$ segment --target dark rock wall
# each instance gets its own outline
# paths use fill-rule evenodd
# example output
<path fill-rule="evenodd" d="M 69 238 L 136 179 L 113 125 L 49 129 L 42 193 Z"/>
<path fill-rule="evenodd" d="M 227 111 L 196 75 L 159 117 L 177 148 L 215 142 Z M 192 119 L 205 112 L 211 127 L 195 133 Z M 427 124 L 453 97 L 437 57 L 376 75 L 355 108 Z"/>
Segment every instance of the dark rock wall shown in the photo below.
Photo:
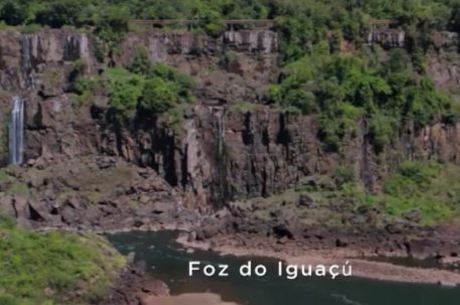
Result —
<path fill-rule="evenodd" d="M 289 115 L 262 105 L 255 106 L 248 111 L 237 110 L 232 105 L 241 102 L 258 102 L 262 90 L 277 74 L 276 63 L 277 37 L 275 33 L 263 30 L 228 32 L 217 39 L 191 33 L 161 33 L 157 32 L 129 35 L 121 46 L 122 51 L 106 61 L 119 66 L 129 65 L 136 48 L 140 45 L 144 46 L 153 61 L 167 63 L 196 78 L 198 100 L 196 105 L 187 111 L 179 133 L 150 118 L 135 119 L 129 126 L 117 128 L 106 119 L 104 106 L 77 109 L 66 91 L 66 76 L 73 62 L 80 59 L 87 63 L 87 73 L 96 73 L 102 64 L 97 62 L 94 55 L 94 42 L 91 35 L 68 30 L 45 30 L 36 34 L 0 32 L 0 86 L 2 90 L 0 116 L 4 126 L 11 106 L 12 95 L 23 95 L 26 100 L 27 125 L 26 140 L 26 159 L 35 159 L 42 155 L 60 154 L 69 157 L 99 153 L 121 156 L 138 165 L 154 168 L 169 184 L 185 191 L 185 204 L 206 207 L 212 203 L 218 205 L 231 199 L 270 195 L 300 184 L 305 177 L 320 174 L 333 175 L 338 164 L 352 165 L 356 173 L 370 191 L 379 191 L 381 179 L 400 162 L 407 159 L 436 160 L 459 163 L 460 125 L 454 126 L 439 124 L 415 131 L 408 125 L 379 156 L 374 152 L 365 132 L 365 122 L 361 123 L 356 136 L 346 138 L 341 153 L 325 152 L 318 138 L 318 128 L 314 117 Z M 430 66 L 439 85 L 444 82 L 458 83 L 456 76 L 444 71 L 445 61 L 440 57 L 437 65 Z M 231 51 L 236 54 L 230 63 L 222 64 L 222 56 Z"/>
<path fill-rule="evenodd" d="M 185 121 L 181 136 L 174 135 L 162 127 L 140 129 L 130 132 L 126 130 L 117 137 L 113 137 L 110 132 L 104 134 L 102 143 L 103 151 L 109 154 L 119 154 L 133 162 L 155 168 L 170 183 L 181 188 L 189 194 L 190 204 L 207 204 L 211 202 L 219 204 L 227 200 L 271 195 L 289 188 L 301 185 L 305 177 L 324 174 L 333 176 L 338 165 L 351 165 L 355 171 L 355 176 L 361 180 L 370 192 L 378 192 L 381 188 L 382 178 L 396 168 L 397 164 L 405 160 L 438 160 L 444 162 L 460 163 L 460 125 L 450 125 L 436 124 L 416 132 L 407 127 L 382 153 L 376 154 L 366 135 L 364 126 L 359 130 L 356 136 L 345 139 L 342 150 L 338 153 L 326 152 L 318 138 L 318 127 L 314 117 L 294 115 L 288 115 L 265 106 L 260 106 L 248 112 L 232 112 L 227 108 L 198 105 L 194 107 L 193 112 Z"/>

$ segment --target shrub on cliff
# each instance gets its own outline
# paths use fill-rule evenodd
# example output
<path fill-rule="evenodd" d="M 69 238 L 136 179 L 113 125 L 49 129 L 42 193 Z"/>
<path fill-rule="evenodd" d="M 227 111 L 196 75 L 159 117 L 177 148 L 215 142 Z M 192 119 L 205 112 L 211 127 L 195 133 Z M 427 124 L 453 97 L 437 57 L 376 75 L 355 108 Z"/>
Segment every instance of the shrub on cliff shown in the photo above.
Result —
<path fill-rule="evenodd" d="M 141 95 L 140 102 L 140 106 L 141 108 L 154 114 L 160 114 L 165 112 L 175 106 L 178 102 L 178 89 L 174 83 L 163 79 L 158 77 L 156 77 L 146 81 Z"/>
<path fill-rule="evenodd" d="M 120 115 L 124 118 L 128 118 L 133 117 L 137 107 L 139 98 L 141 97 L 145 82 L 145 79 L 141 76 L 130 72 L 124 69 L 107 69 L 107 86 L 110 102 L 110 106 Z"/>
<path fill-rule="evenodd" d="M 119 118 L 123 120 L 130 120 L 138 113 L 149 116 L 159 116 L 176 108 L 194 101 L 194 97 L 192 93 L 193 83 L 190 78 L 177 72 L 173 69 L 163 64 L 150 64 L 150 62 L 142 60 L 134 60 L 133 65 L 129 68 L 134 72 L 124 69 L 108 69 L 106 73 L 106 85 L 111 107 Z M 177 117 L 177 110 L 175 114 Z"/>
<path fill-rule="evenodd" d="M 210 8 L 206 8 L 201 10 L 199 14 L 199 25 L 208 35 L 216 37 L 220 35 L 225 29 L 225 27 L 222 21 L 222 17 L 218 11 L 209 9 Z"/>
<path fill-rule="evenodd" d="M 103 9 L 99 16 L 96 20 L 96 32 L 99 37 L 104 41 L 108 43 L 113 46 L 119 43 L 128 31 L 128 23 L 131 16 L 129 9 L 126 6 L 121 5 L 117 6 L 109 6 Z"/>
<path fill-rule="evenodd" d="M 139 46 L 135 49 L 133 58 L 128 69 L 130 72 L 138 74 L 146 75 L 150 74 L 153 67 L 151 61 L 150 61 L 148 56 L 148 52 L 145 47 L 141 46 Z"/>
<path fill-rule="evenodd" d="M 394 117 L 390 116 L 380 113 L 375 113 L 368 122 L 370 123 L 369 130 L 369 134 L 375 150 L 378 153 L 382 152 L 385 146 L 391 143 L 392 138 L 395 136 L 395 130 L 398 130 L 398 120 Z"/>

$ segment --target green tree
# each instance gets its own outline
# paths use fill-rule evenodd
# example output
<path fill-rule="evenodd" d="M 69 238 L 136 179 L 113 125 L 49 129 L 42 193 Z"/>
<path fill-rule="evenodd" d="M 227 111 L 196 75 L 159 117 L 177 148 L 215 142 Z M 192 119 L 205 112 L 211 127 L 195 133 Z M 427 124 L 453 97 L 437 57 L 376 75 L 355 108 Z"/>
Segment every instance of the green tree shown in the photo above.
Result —
<path fill-rule="evenodd" d="M 177 105 L 178 101 L 178 92 L 177 88 L 174 83 L 157 77 L 149 80 L 145 84 L 140 101 L 140 105 L 143 109 L 148 111 L 154 114 L 160 114 L 165 112 Z"/>
<path fill-rule="evenodd" d="M 77 25 L 78 18 L 80 12 L 84 6 L 83 2 L 76 0 L 65 0 L 61 1 L 54 1 L 46 6 L 44 6 L 42 10 L 38 11 L 36 15 L 36 19 L 37 23 L 44 25 L 48 25 L 52 27 L 58 28 L 64 25 Z"/>
<path fill-rule="evenodd" d="M 19 25 L 24 23 L 27 17 L 27 14 L 26 7 L 16 2 L 11 1 L 7 1 L 1 8 L 0 13 L 0 19 L 4 20 L 8 25 Z"/>
<path fill-rule="evenodd" d="M 110 100 L 110 104 L 122 118 L 127 119 L 133 117 L 138 104 L 138 100 L 142 94 L 143 87 L 145 82 L 144 78 L 138 75 L 130 73 L 128 71 L 121 69 L 110 69 L 107 73 L 108 91 Z"/>
<path fill-rule="evenodd" d="M 202 8 L 198 15 L 199 19 L 199 26 L 205 30 L 207 34 L 211 35 L 212 36 L 219 36 L 225 29 L 224 25 L 222 21 L 222 17 L 219 12 L 208 8 Z"/>
<path fill-rule="evenodd" d="M 146 75 L 150 74 L 152 69 L 152 65 L 148 56 L 148 53 L 146 49 L 142 46 L 137 46 L 139 47 L 136 47 L 132 61 L 129 67 L 129 70 L 134 73 Z"/>
<path fill-rule="evenodd" d="M 120 5 L 118 6 L 110 6 L 106 8 L 102 11 L 100 16 L 96 22 L 96 32 L 101 39 L 113 45 L 117 45 L 128 31 L 128 23 L 131 16 L 129 9 L 125 6 Z"/>

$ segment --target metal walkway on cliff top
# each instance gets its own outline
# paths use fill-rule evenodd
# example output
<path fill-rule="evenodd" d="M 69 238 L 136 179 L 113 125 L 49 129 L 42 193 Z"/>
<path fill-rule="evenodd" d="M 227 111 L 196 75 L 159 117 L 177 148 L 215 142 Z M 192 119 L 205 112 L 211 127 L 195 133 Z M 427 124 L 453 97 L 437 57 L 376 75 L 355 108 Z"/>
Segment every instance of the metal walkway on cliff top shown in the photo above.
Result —
<path fill-rule="evenodd" d="M 192 27 L 199 24 L 200 21 L 195 19 L 153 19 L 147 20 L 135 19 L 129 21 L 130 25 L 145 27 L 153 27 L 151 28 L 173 25 L 188 27 Z M 229 19 L 220 21 L 225 25 L 233 29 L 234 26 L 253 26 L 259 28 L 272 28 L 276 26 L 276 20 L 272 19 Z M 382 19 L 372 19 L 368 22 L 372 29 L 379 28 L 389 28 L 400 23 L 396 20 Z"/>

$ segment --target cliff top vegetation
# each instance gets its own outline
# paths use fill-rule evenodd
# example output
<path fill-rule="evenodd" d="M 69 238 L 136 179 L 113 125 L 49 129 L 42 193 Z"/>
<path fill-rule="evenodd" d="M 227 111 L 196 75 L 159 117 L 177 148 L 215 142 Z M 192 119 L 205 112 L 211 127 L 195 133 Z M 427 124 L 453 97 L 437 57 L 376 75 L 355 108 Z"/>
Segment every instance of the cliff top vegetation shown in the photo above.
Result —
<path fill-rule="evenodd" d="M 54 27 L 72 26 L 80 28 L 90 28 L 98 37 L 114 47 L 130 29 L 129 21 L 133 19 L 188 19 L 199 20 L 195 30 L 217 35 L 225 30 L 224 19 L 272 19 L 276 21 L 276 29 L 280 35 L 280 64 L 284 68 L 279 84 L 273 85 L 267 94 L 266 101 L 301 113 L 318 115 L 322 126 L 320 135 L 326 147 L 331 150 L 338 150 L 343 136 L 354 132 L 360 119 L 364 119 L 377 152 L 390 141 L 396 131 L 409 122 L 419 126 L 441 121 L 452 122 L 456 120 L 459 107 L 451 95 L 436 88 L 426 71 L 426 55 L 433 47 L 432 34 L 438 30 L 460 31 L 460 0 L 366 0 L 217 0 L 151 0 L 147 1 L 135 0 L 49 0 L 0 0 L 0 19 L 6 26 L 25 26 L 36 25 Z M 113 108 L 130 117 L 135 109 L 151 110 L 157 114 L 175 108 L 191 98 L 189 82 L 177 75 L 166 75 L 157 68 L 146 72 L 144 67 L 149 65 L 143 56 L 138 56 L 140 61 L 134 62 L 131 71 L 108 70 L 106 84 Z M 397 22 L 395 26 L 406 32 L 405 47 L 386 53 L 376 45 L 367 47 L 366 33 L 373 27 L 372 20 L 387 19 Z M 352 52 L 343 52 L 344 41 L 354 46 Z M 90 91 L 83 88 L 79 94 Z"/>
<path fill-rule="evenodd" d="M 391 19 L 397 21 L 399 25 L 422 41 L 428 37 L 430 31 L 441 30 L 456 31 L 460 29 L 460 0 L 396 0 L 392 1 L 380 0 L 328 0 L 324 1 L 312 0 L 155 0 L 142 1 L 135 0 L 0 0 L 0 20 L 11 26 L 36 24 L 54 27 L 70 26 L 81 27 L 94 27 L 104 39 L 112 40 L 128 29 L 128 20 L 133 19 L 195 19 L 200 21 L 200 27 L 209 33 L 216 33 L 223 29 L 221 19 L 241 19 L 245 18 L 256 19 L 275 19 L 287 42 L 285 53 L 288 58 L 300 57 L 305 51 L 304 43 L 322 39 L 327 31 L 335 31 L 337 35 L 351 41 L 363 39 L 361 33 L 369 27 L 371 19 Z"/>

